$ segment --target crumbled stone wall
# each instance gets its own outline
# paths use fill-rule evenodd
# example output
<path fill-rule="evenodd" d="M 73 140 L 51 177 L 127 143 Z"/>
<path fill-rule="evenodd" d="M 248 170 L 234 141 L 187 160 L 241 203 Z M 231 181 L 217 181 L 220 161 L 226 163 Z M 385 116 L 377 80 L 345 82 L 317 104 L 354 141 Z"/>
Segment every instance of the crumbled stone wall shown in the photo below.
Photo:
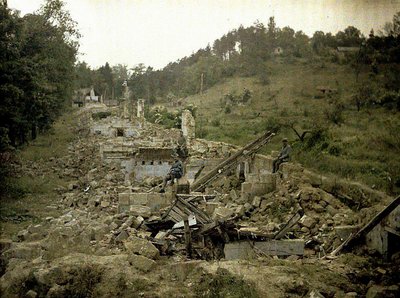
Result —
<path fill-rule="evenodd" d="M 189 110 L 184 110 L 182 113 L 182 126 L 181 128 L 184 136 L 186 137 L 188 144 L 191 144 L 192 140 L 196 139 L 195 138 L 195 120 L 193 116 Z"/>
<path fill-rule="evenodd" d="M 137 216 L 150 217 L 147 216 L 153 212 L 158 212 L 161 208 L 165 208 L 171 204 L 173 200 L 171 193 L 164 193 L 164 194 L 153 192 L 155 193 L 120 193 L 119 195 L 118 212 L 135 212 Z"/>

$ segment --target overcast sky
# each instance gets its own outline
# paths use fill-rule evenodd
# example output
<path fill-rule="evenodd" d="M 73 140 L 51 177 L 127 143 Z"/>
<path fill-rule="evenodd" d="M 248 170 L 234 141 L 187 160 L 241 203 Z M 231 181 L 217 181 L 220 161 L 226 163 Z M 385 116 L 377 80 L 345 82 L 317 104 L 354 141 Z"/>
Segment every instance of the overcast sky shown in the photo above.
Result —
<path fill-rule="evenodd" d="M 83 36 L 80 42 L 80 60 L 84 60 L 90 65 L 95 68 L 109 62 L 111 66 L 120 63 L 132 67 L 139 63 L 159 68 L 182 57 L 187 56 L 210 43 L 224 34 L 242 24 L 247 27 L 258 20 L 266 25 L 270 16 L 274 16 L 278 27 L 289 26 L 296 30 L 301 30 L 310 36 L 317 30 L 335 33 L 351 24 L 367 35 L 372 27 L 376 31 L 382 28 L 385 22 L 391 21 L 394 14 L 400 10 L 400 0 L 157 0 L 63 0 L 73 19 L 78 22 L 80 31 Z M 39 0 L 8 0 L 9 7 L 20 10 L 22 14 L 33 12 L 38 9 L 43 1 Z"/>

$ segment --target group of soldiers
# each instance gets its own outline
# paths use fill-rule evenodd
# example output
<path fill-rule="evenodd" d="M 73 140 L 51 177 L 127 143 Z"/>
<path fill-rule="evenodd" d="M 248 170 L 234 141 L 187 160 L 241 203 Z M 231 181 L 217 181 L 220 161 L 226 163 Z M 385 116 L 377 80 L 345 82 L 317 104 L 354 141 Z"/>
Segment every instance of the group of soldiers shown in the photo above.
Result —
<path fill-rule="evenodd" d="M 170 169 L 168 173 L 164 179 L 160 192 L 163 193 L 165 192 L 165 188 L 170 180 L 171 185 L 173 185 L 175 179 L 180 179 L 184 174 L 184 167 L 182 161 L 186 160 L 188 156 L 188 151 L 186 139 L 181 130 L 180 135 L 178 140 L 177 145 L 172 156 L 174 159 L 174 163 Z M 279 168 L 282 163 L 290 161 L 290 157 L 292 149 L 290 145 L 289 146 L 288 141 L 285 137 L 282 141 L 282 147 L 277 158 L 273 162 L 272 173 L 276 173 L 279 169 Z"/>

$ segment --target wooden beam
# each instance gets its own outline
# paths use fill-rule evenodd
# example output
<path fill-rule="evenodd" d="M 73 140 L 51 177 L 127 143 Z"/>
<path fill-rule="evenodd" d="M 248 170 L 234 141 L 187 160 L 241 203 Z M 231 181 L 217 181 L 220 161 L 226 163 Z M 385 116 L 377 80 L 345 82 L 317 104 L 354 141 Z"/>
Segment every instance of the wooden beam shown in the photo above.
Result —
<path fill-rule="evenodd" d="M 386 217 L 398 206 L 400 205 L 400 195 L 399 195 L 386 207 L 369 221 L 366 225 L 359 230 L 348 242 L 344 247 L 345 248 L 350 248 L 359 243 L 363 240 L 368 233 Z"/>
<path fill-rule="evenodd" d="M 190 229 L 188 216 L 185 220 L 184 218 L 184 224 L 185 240 L 185 244 L 187 257 L 191 258 L 192 254 L 191 241 L 191 234 Z"/>
<path fill-rule="evenodd" d="M 286 235 L 292 228 L 302 217 L 304 214 L 304 213 L 303 209 L 300 209 L 285 225 L 285 226 L 274 235 L 274 239 L 280 239 Z"/>

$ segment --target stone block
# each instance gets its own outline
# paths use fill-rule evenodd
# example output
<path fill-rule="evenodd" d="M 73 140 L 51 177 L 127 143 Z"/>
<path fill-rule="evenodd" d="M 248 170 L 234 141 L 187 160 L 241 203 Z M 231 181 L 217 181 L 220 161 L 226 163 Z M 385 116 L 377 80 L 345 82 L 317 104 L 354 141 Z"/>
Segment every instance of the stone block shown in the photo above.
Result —
<path fill-rule="evenodd" d="M 243 216 L 245 214 L 245 210 L 246 211 L 244 206 L 242 205 L 238 206 L 237 205 L 235 212 L 235 214 L 239 216 Z"/>
<path fill-rule="evenodd" d="M 133 193 L 131 194 L 130 195 L 130 200 L 129 204 L 132 205 L 147 205 L 148 201 L 148 194 L 146 193 Z"/>
<path fill-rule="evenodd" d="M 103 208 L 109 207 L 111 203 L 110 202 L 110 201 L 103 200 L 102 202 L 101 200 L 100 206 Z"/>
<path fill-rule="evenodd" d="M 38 296 L 37 292 L 36 292 L 32 290 L 28 290 L 30 291 L 26 292 L 25 297 L 30 298 L 36 298 Z"/>
<path fill-rule="evenodd" d="M 328 205 L 326 208 L 327 213 L 332 216 L 336 215 L 338 213 L 338 209 L 334 208 L 332 205 Z"/>
<path fill-rule="evenodd" d="M 118 196 L 118 201 L 120 205 L 129 205 L 130 203 L 130 193 L 119 193 Z"/>
<path fill-rule="evenodd" d="M 135 216 L 141 216 L 144 218 L 149 218 L 151 215 L 151 210 L 149 207 L 140 205 L 131 205 L 129 209 L 130 214 L 134 215 Z"/>
<path fill-rule="evenodd" d="M 150 271 L 152 269 L 156 266 L 156 262 L 155 261 L 144 256 L 132 254 L 128 256 L 128 260 L 131 265 L 135 268 L 141 271 L 146 272 Z"/>
<path fill-rule="evenodd" d="M 219 206 L 219 203 L 217 202 L 207 202 L 206 205 L 206 212 L 210 215 L 212 215 L 217 207 Z"/>
<path fill-rule="evenodd" d="M 157 211 L 164 207 L 170 206 L 171 198 L 167 196 L 170 196 L 171 194 L 170 193 L 166 194 L 156 193 L 150 193 L 148 194 L 147 195 L 147 202 L 146 206 L 151 207 L 149 208 L 153 211 Z"/>
<path fill-rule="evenodd" d="M 164 239 L 167 234 L 167 232 L 163 231 L 159 231 L 155 237 L 155 239 L 160 240 Z"/>
<path fill-rule="evenodd" d="M 304 215 L 299 221 L 300 224 L 304 227 L 309 228 L 307 229 L 312 229 L 316 224 L 316 220 L 313 218 L 306 215 Z"/>
<path fill-rule="evenodd" d="M 260 174 L 265 173 L 271 173 L 272 171 L 272 163 L 275 158 L 269 156 L 258 154 L 256 154 L 252 163 L 252 165 L 251 170 L 255 172 L 258 171 Z"/>
<path fill-rule="evenodd" d="M 115 240 L 117 243 L 127 239 L 129 236 L 127 232 L 126 231 L 122 231 L 115 239 Z"/>
<path fill-rule="evenodd" d="M 252 205 L 257 208 L 260 207 L 261 201 L 262 200 L 261 197 L 257 196 L 256 195 L 253 199 Z"/>
<path fill-rule="evenodd" d="M 238 198 L 239 198 L 237 193 L 235 189 L 232 189 L 230 192 L 230 198 L 234 201 L 238 200 Z"/>
<path fill-rule="evenodd" d="M 190 184 L 188 180 L 186 178 L 182 177 L 183 178 L 179 179 L 176 187 L 176 193 L 179 194 L 189 194 L 190 192 Z"/>
<path fill-rule="evenodd" d="M 244 193 L 251 193 L 252 189 L 252 183 L 248 182 L 243 182 L 241 185 L 241 191 L 242 195 Z"/>
<path fill-rule="evenodd" d="M 118 205 L 118 213 L 124 213 L 129 212 L 130 208 L 130 206 L 128 205 Z"/>
<path fill-rule="evenodd" d="M 261 201 L 260 207 L 260 211 L 262 212 L 266 210 L 273 205 L 273 202 L 269 201 L 265 199 Z"/>
<path fill-rule="evenodd" d="M 276 174 L 268 173 L 263 173 L 259 175 L 261 176 L 260 177 L 259 181 L 263 183 L 267 183 L 269 184 L 276 185 Z"/>
<path fill-rule="evenodd" d="M 248 173 L 246 176 L 246 182 L 254 183 L 259 182 L 259 177 L 258 173 Z"/>
<path fill-rule="evenodd" d="M 278 240 L 262 241 L 258 241 L 251 243 L 247 241 L 243 241 L 233 242 L 225 244 L 224 252 L 226 260 L 239 259 L 248 259 L 255 258 L 256 254 L 253 247 L 267 255 L 283 256 L 296 255 L 304 255 L 304 240 L 300 239 L 294 239 L 292 240 Z"/>
<path fill-rule="evenodd" d="M 262 195 L 273 191 L 274 189 L 275 191 L 274 185 L 273 185 L 266 183 L 253 183 L 252 188 L 252 192 L 250 192 L 254 195 Z"/>
<path fill-rule="evenodd" d="M 134 218 L 133 224 L 133 228 L 138 229 L 142 224 L 144 220 L 145 219 L 141 216 L 137 216 L 135 220 Z"/>
<path fill-rule="evenodd" d="M 159 256 L 159 252 L 157 248 L 149 241 L 148 240 L 136 237 L 132 237 L 124 242 L 125 249 L 130 253 L 133 254 L 139 254 L 151 259 L 157 259 Z"/>
<path fill-rule="evenodd" d="M 220 207 L 216 208 L 213 214 L 213 219 L 218 220 L 216 219 L 221 219 L 225 220 L 230 218 L 234 213 L 231 209 L 224 207 Z"/>
<path fill-rule="evenodd" d="M 317 213 L 321 213 L 325 211 L 325 208 L 319 204 L 317 203 L 313 205 L 313 208 Z"/>

